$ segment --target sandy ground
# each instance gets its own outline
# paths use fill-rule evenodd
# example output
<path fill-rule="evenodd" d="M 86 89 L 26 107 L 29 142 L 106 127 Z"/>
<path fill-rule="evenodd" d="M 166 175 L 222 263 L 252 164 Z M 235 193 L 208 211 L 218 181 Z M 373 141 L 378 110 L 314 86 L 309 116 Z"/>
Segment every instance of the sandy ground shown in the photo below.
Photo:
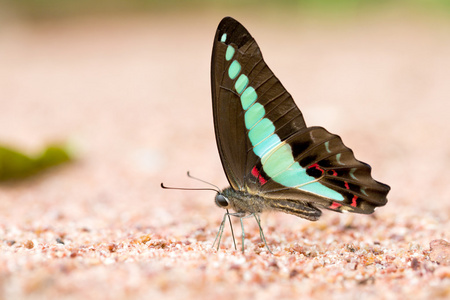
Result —
<path fill-rule="evenodd" d="M 266 60 L 293 96 L 303 113 L 308 125 L 320 125 L 341 136 L 359 159 L 372 165 L 374 178 L 390 185 L 389 203 L 372 215 L 344 215 L 326 211 L 318 222 L 309 222 L 292 216 L 272 213 L 262 215 L 262 225 L 274 256 L 268 253 L 261 242 L 255 221 L 246 219 L 246 252 L 234 251 L 228 226 L 220 251 L 211 248 L 223 213 L 214 203 L 212 192 L 166 191 L 158 187 L 162 181 L 169 185 L 195 187 L 204 186 L 185 177 L 185 171 L 221 186 L 227 185 L 216 149 L 212 123 L 209 75 L 210 52 L 215 29 L 223 14 L 192 16 L 146 16 L 118 19 L 86 19 L 35 24 L 12 22 L 3 25 L 0 31 L 0 141 L 36 153 L 49 142 L 69 140 L 79 155 L 75 162 L 23 182 L 0 186 L 0 299 L 46 299 L 50 298 L 85 299 L 188 299 L 264 299 L 283 298 L 320 299 L 442 299 L 450 297 L 449 246 L 440 241 L 431 252 L 430 243 L 434 240 L 449 240 L 450 190 L 447 175 L 450 164 L 449 122 L 450 70 L 450 22 L 419 18 L 399 19 L 394 16 L 344 22 L 251 17 L 243 14 L 234 15 L 252 32 L 261 47 Z M 240 234 L 239 223 L 235 221 L 236 235 Z"/>

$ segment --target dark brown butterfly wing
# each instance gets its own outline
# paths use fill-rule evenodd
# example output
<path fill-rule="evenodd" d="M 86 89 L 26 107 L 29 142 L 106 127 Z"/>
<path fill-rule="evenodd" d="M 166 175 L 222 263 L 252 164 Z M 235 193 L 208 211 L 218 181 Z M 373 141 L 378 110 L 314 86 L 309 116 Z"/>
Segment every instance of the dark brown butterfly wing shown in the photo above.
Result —
<path fill-rule="evenodd" d="M 302 114 L 289 94 L 264 61 L 258 45 L 246 29 L 234 19 L 227 17 L 222 20 L 217 30 L 214 41 L 211 72 L 214 120 L 217 144 L 224 169 L 231 187 L 235 190 L 257 195 L 275 203 L 287 199 L 316 207 L 328 208 L 337 211 L 350 211 L 360 213 L 371 213 L 375 207 L 385 204 L 389 187 L 372 179 L 370 166 L 355 159 L 352 151 L 343 144 L 339 136 L 331 134 L 321 127 L 306 127 Z"/>
<path fill-rule="evenodd" d="M 265 106 L 266 116 L 274 120 L 279 128 L 278 135 L 282 138 L 286 138 L 294 132 L 306 127 L 302 114 L 289 94 L 264 61 L 260 50 L 256 42 L 247 30 L 238 22 L 232 18 L 228 17 L 222 20 L 217 30 L 214 40 L 211 69 L 211 77 L 214 121 L 217 144 L 224 169 L 230 184 L 235 190 L 242 190 L 249 186 L 253 186 L 250 175 L 253 168 L 260 159 L 252 152 L 253 147 L 247 135 L 248 130 L 245 125 L 245 113 L 241 106 L 240 94 L 236 91 L 235 86 L 238 76 L 233 79 L 228 76 L 230 65 L 235 61 L 239 62 L 241 69 L 240 74 L 246 74 L 249 79 L 247 86 L 253 87 L 258 95 L 258 102 Z M 234 48 L 234 54 L 230 60 L 226 59 L 227 50 L 230 46 Z M 225 42 L 220 40 L 226 35 Z"/>

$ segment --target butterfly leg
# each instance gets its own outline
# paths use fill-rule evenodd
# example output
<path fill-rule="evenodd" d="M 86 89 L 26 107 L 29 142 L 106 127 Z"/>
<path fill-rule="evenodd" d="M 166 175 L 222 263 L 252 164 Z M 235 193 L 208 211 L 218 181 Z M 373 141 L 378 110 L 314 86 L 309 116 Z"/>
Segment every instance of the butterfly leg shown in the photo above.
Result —
<path fill-rule="evenodd" d="M 235 239 L 234 232 L 231 220 L 230 215 L 228 211 L 228 210 L 227 208 L 227 213 L 226 213 L 228 217 L 230 225 L 232 236 L 234 247 L 236 251 L 237 249 L 236 243 Z"/>
<path fill-rule="evenodd" d="M 229 211 L 227 209 L 227 211 L 224 215 L 223 219 L 220 225 L 219 230 L 213 243 L 212 247 L 214 247 L 215 244 L 218 239 L 217 250 L 219 250 L 219 248 L 222 236 L 224 230 L 225 222 L 226 217 L 229 216 L 228 217 L 230 224 L 233 242 L 235 250 L 237 250 L 236 242 L 235 240 L 234 233 L 231 220 Z"/>
<path fill-rule="evenodd" d="M 218 237 L 219 241 L 219 245 L 224 228 L 224 225 L 226 216 L 228 216 L 230 223 L 234 245 L 236 250 L 237 250 L 234 234 L 231 221 L 230 216 L 239 217 L 240 219 L 242 234 L 242 250 L 243 254 L 244 252 L 245 230 L 244 229 L 243 219 L 252 216 L 252 214 L 248 215 L 244 213 L 240 212 L 241 213 L 229 213 L 227 209 L 227 213 L 225 213 L 224 217 L 220 226 L 218 236 L 217 234 L 216 239 L 213 244 L 213 247 Z"/>
<path fill-rule="evenodd" d="M 215 239 L 212 246 L 213 248 L 217 240 L 218 243 L 217 246 L 217 250 L 219 250 L 219 248 L 222 236 L 224 230 L 224 226 L 226 218 L 226 217 L 228 214 L 228 212 L 224 214 L 223 219 L 219 227 L 219 229 Z"/>
<path fill-rule="evenodd" d="M 245 218 L 248 218 L 254 216 L 259 228 L 260 237 L 263 242 L 264 242 L 266 247 L 271 254 L 273 254 L 269 247 L 268 247 L 263 231 L 261 226 L 259 217 L 257 214 L 253 213 L 250 213 L 252 214 L 242 217 L 240 217 L 241 226 L 242 234 L 242 253 L 244 253 L 244 249 L 245 233 L 243 222 L 244 217 Z"/>
<path fill-rule="evenodd" d="M 261 240 L 263 241 L 268 251 L 272 254 L 274 253 L 272 252 L 267 244 L 262 228 L 260 223 L 260 219 L 258 215 L 257 214 L 253 214 L 257 223 L 259 227 L 259 231 Z"/>
<path fill-rule="evenodd" d="M 244 249 L 245 233 L 243 221 L 244 218 L 248 218 L 252 216 L 253 215 L 254 215 L 253 213 L 249 215 L 244 215 L 241 213 L 235 215 L 239 216 L 241 225 L 242 237 L 242 253 L 244 253 Z"/>
<path fill-rule="evenodd" d="M 258 215 L 254 214 L 253 215 L 255 218 L 259 226 L 259 230 L 260 228 L 259 232 L 261 240 L 265 241 L 263 240 L 265 240 L 263 237 L 264 235 L 261 228 L 263 228 L 260 225 L 260 219 Z"/>
<path fill-rule="evenodd" d="M 244 247 L 245 233 L 244 229 L 243 220 L 244 217 L 241 217 L 240 219 L 242 234 L 242 253 L 244 253 Z"/>

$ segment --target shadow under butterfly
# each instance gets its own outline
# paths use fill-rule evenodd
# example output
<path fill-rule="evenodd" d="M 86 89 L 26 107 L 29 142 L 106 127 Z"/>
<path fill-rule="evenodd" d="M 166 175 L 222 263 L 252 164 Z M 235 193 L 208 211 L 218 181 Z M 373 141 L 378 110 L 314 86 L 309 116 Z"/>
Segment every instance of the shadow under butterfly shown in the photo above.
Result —
<path fill-rule="evenodd" d="M 259 227 L 261 238 L 269 251 L 261 226 L 259 214 L 265 211 L 279 211 L 295 215 L 308 220 L 317 221 L 321 215 L 321 208 L 342 212 L 369 214 L 373 212 L 376 207 L 385 205 L 390 187 L 373 179 L 370 166 L 355 159 L 352 150 L 345 146 L 339 136 L 330 133 L 322 127 L 307 127 L 300 111 L 290 95 L 266 64 L 257 43 L 247 30 L 237 21 L 230 17 L 226 17 L 220 22 L 214 40 L 212 55 L 211 72 L 212 100 L 216 140 L 222 164 L 230 186 L 223 190 L 217 189 L 215 203 L 226 210 L 215 241 L 218 250 L 224 228 L 226 217 L 233 216 L 240 218 L 242 230 L 242 249 L 244 253 L 244 240 L 245 236 L 242 218 L 254 217 Z"/>

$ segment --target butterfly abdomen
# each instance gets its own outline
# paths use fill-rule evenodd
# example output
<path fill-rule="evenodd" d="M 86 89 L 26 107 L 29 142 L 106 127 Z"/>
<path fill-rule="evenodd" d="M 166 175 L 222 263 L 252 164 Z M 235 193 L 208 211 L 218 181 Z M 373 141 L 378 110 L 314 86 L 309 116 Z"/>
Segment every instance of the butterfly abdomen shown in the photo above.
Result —
<path fill-rule="evenodd" d="M 321 215 L 321 211 L 314 207 L 305 203 L 298 201 L 294 201 L 286 199 L 287 200 L 282 200 L 270 201 L 270 207 L 275 210 L 294 215 L 311 221 L 315 221 L 319 219 Z"/>

